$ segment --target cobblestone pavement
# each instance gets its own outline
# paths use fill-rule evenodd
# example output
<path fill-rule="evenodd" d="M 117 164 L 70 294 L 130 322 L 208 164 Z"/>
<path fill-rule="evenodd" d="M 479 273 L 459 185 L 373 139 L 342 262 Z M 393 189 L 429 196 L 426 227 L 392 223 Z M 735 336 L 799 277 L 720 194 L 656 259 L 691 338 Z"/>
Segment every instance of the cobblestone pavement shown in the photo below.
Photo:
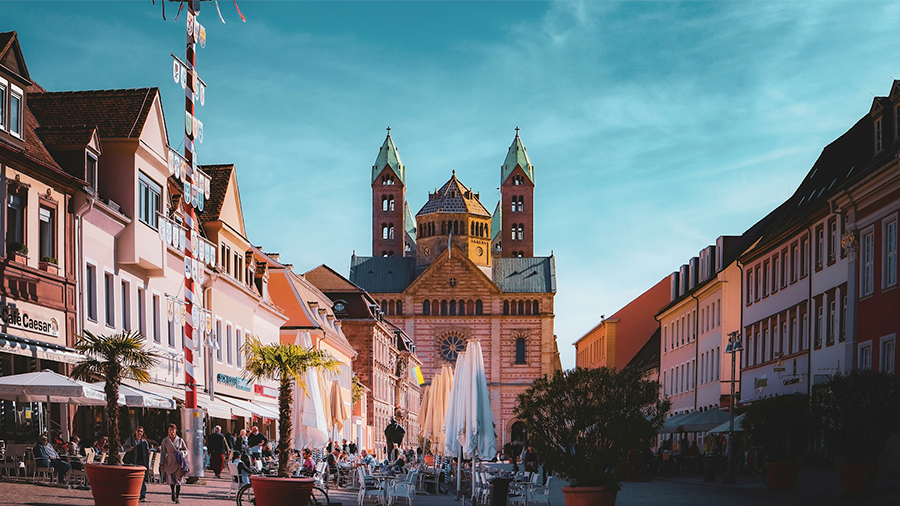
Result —
<path fill-rule="evenodd" d="M 618 497 L 617 506 L 697 506 L 714 505 L 745 506 L 764 505 L 867 506 L 900 505 L 900 479 L 896 476 L 881 476 L 875 493 L 863 498 L 842 497 L 836 471 L 811 468 L 803 468 L 797 490 L 789 492 L 774 492 L 767 489 L 758 477 L 740 475 L 735 485 L 722 485 L 720 476 L 715 482 L 705 483 L 699 478 L 682 478 L 635 483 L 625 483 Z M 89 505 L 94 504 L 90 491 L 69 489 L 23 482 L 0 481 L 0 506 Z M 183 487 L 180 504 L 185 506 L 214 505 L 229 506 L 235 504 L 234 498 L 228 498 L 230 481 L 224 475 L 222 479 L 206 478 L 204 485 L 187 485 Z M 451 495 L 416 496 L 413 504 L 427 506 L 463 506 Z M 171 504 L 168 486 L 152 484 L 148 488 L 149 504 Z M 357 496 L 354 490 L 337 490 L 331 489 L 330 500 L 347 505 L 355 505 Z M 563 506 L 562 482 L 554 479 L 551 483 L 550 505 Z M 375 504 L 370 500 L 366 504 Z"/>

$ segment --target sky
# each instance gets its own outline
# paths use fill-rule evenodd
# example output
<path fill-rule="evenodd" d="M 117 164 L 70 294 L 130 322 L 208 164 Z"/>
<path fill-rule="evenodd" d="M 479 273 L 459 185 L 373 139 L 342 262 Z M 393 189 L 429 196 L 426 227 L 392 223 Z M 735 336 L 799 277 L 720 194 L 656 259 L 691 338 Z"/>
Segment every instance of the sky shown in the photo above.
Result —
<path fill-rule="evenodd" d="M 407 170 L 407 199 L 415 213 L 453 171 L 493 211 L 498 195 L 500 168 L 517 126 L 535 169 L 535 255 L 556 255 L 555 329 L 564 368 L 574 366 L 574 341 L 723 235 L 739 235 L 790 196 L 823 148 L 868 112 L 874 95 L 887 95 L 900 66 L 897 56 L 900 2 L 755 1 L 685 2 L 630 1 L 494 2 L 237 2 L 247 21 L 242 23 L 232 2 L 220 1 L 224 25 L 212 4 L 203 4 L 199 21 L 207 28 L 208 46 L 198 50 L 197 69 L 209 88 L 196 116 L 204 123 L 204 143 L 197 148 L 200 163 L 235 163 L 249 239 L 303 272 L 325 262 L 347 276 L 351 254 L 371 255 L 371 168 L 389 126 Z M 168 1 L 164 22 L 159 1 L 121 2 L 0 2 L 0 31 L 17 31 L 31 77 L 50 91 L 160 86 L 172 147 L 181 147 L 184 94 L 171 78 L 171 54 L 184 55 L 185 20 Z"/>

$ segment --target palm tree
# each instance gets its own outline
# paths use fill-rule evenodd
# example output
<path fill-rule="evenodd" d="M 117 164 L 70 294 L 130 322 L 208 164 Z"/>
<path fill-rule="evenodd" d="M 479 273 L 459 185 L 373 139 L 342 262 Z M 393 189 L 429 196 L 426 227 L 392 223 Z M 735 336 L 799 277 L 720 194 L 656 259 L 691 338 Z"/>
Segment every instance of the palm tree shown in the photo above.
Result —
<path fill-rule="evenodd" d="M 278 477 L 290 477 L 288 465 L 293 438 L 292 412 L 294 393 L 294 380 L 306 393 L 306 388 L 301 376 L 308 368 L 322 368 L 335 371 L 338 364 L 326 351 L 303 347 L 298 345 L 278 343 L 264 344 L 255 336 L 249 336 L 242 350 L 246 357 L 244 376 L 254 381 L 262 379 L 271 379 L 279 382 L 279 437 L 278 446 L 279 454 Z"/>
<path fill-rule="evenodd" d="M 105 380 L 105 392 L 107 400 L 107 428 L 112 466 L 120 464 L 118 453 L 119 441 L 119 409 L 118 405 L 119 387 L 124 379 L 133 379 L 139 382 L 146 382 L 150 380 L 149 370 L 157 364 L 157 356 L 143 347 L 145 339 L 141 333 L 134 331 L 126 331 L 118 334 L 97 336 L 86 330 L 76 344 L 75 349 L 87 358 L 74 367 L 71 376 L 76 379 L 88 381 L 101 377 Z"/>

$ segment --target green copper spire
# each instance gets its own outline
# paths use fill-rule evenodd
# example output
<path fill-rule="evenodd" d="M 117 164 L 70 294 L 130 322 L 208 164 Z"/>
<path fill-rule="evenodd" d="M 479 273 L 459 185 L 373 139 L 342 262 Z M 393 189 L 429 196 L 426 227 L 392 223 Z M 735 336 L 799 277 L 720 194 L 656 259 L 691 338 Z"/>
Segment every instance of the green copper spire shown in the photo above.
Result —
<path fill-rule="evenodd" d="M 390 132 L 390 127 L 387 127 L 387 136 L 380 150 L 372 169 L 372 182 L 373 184 L 386 166 L 390 167 L 401 183 L 405 185 L 405 167 L 402 163 L 398 150 L 391 137 Z"/>
<path fill-rule="evenodd" d="M 535 182 L 534 169 L 527 154 L 526 150 L 519 136 L 519 128 L 516 126 L 516 134 L 501 169 L 501 185 L 505 182 L 516 167 L 520 166 L 533 185 Z"/>

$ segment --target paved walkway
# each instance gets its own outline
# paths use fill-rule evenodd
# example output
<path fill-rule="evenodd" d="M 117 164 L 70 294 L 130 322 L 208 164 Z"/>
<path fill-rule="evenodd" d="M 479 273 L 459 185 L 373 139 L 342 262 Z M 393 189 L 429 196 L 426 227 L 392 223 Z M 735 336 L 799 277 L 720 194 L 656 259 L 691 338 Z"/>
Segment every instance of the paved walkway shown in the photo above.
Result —
<path fill-rule="evenodd" d="M 866 497 L 842 497 L 837 472 L 833 470 L 803 467 L 797 490 L 786 492 L 774 492 L 765 487 L 758 476 L 739 476 L 735 485 L 723 485 L 721 475 L 713 482 L 706 483 L 699 478 L 681 478 L 624 484 L 617 501 L 617 506 L 692 506 L 726 504 L 730 506 L 780 505 L 819 506 L 900 506 L 900 481 L 897 476 L 881 476 L 876 492 Z M 72 490 L 44 485 L 0 480 L 0 506 L 91 505 L 93 501 L 89 490 Z M 189 506 L 210 505 L 230 506 L 235 504 L 234 499 L 228 498 L 229 482 L 224 475 L 222 479 L 206 478 L 204 485 L 187 485 L 182 488 L 181 505 Z M 416 496 L 413 504 L 432 506 L 462 506 L 452 495 Z M 149 504 L 171 504 L 168 486 L 152 484 L 148 488 Z M 357 496 L 354 490 L 332 490 L 330 494 L 331 500 L 345 505 L 355 505 Z M 550 505 L 561 506 L 565 504 L 561 489 L 564 484 L 554 479 L 551 483 Z"/>

